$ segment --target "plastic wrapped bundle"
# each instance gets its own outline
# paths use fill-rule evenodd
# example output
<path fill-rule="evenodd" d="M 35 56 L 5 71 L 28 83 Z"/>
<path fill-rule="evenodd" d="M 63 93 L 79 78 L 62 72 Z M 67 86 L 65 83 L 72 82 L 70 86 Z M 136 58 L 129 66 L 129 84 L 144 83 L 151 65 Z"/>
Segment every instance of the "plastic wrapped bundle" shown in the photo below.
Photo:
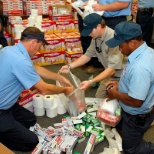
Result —
<path fill-rule="evenodd" d="M 106 101 L 108 99 L 105 99 L 100 105 L 100 110 L 97 111 L 97 118 L 99 119 L 108 125 L 114 127 L 117 125 L 121 118 L 121 109 L 119 105 L 117 100 Z"/>

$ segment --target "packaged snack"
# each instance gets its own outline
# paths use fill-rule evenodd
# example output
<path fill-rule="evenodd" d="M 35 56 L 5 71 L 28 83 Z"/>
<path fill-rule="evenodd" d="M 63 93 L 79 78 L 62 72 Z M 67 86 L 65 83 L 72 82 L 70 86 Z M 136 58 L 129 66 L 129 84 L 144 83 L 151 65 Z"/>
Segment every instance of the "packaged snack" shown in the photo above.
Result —
<path fill-rule="evenodd" d="M 121 107 L 120 107 L 118 102 L 117 100 L 113 100 L 107 101 L 107 99 L 106 99 L 101 103 L 100 104 L 100 108 L 97 112 L 97 118 L 99 119 L 106 124 L 110 126 L 115 127 L 117 125 L 121 118 Z"/>

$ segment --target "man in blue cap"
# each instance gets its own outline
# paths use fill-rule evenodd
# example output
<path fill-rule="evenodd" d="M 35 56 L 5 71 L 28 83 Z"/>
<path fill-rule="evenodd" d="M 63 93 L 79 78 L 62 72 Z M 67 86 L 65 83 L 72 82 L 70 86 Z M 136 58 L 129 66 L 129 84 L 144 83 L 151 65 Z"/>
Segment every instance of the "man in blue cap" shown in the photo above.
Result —
<path fill-rule="evenodd" d="M 105 68 L 101 73 L 91 80 L 83 81 L 80 86 L 80 89 L 85 90 L 89 87 L 94 85 L 93 84 L 100 81 L 101 81 L 99 88 L 97 89 L 96 96 L 98 98 L 102 98 L 106 97 L 106 89 L 105 85 L 108 80 L 118 80 L 120 76 L 122 69 L 123 56 L 119 51 L 118 47 L 110 48 L 105 44 L 106 41 L 113 37 L 114 33 L 113 29 L 109 28 L 105 23 L 101 16 L 95 13 L 93 13 L 85 17 L 83 25 L 84 25 L 84 28 L 80 35 L 86 36 L 90 36 L 93 38 L 91 43 L 85 54 L 73 62 L 68 65 L 63 66 L 60 70 L 61 73 L 68 73 L 70 70 L 83 65 L 89 61 L 93 57 L 97 57 L 98 59 L 104 67 Z"/>
<path fill-rule="evenodd" d="M 123 71 L 121 75 L 119 84 L 119 86 L 117 82 L 109 82 L 106 86 L 108 93 L 109 99 L 118 99 L 120 104 L 122 108 L 122 145 L 124 153 L 129 154 L 150 154 L 154 153 L 154 144 L 144 141 L 143 138 L 144 133 L 147 131 L 153 121 L 154 115 L 153 113 L 154 109 L 153 107 L 154 105 L 154 50 L 147 46 L 146 42 L 142 41 L 142 33 L 140 25 L 137 24 L 130 21 L 126 21 L 118 24 L 115 29 L 114 37 L 106 42 L 107 45 L 112 48 L 118 45 L 121 52 L 128 57 L 126 66 Z"/>
<path fill-rule="evenodd" d="M 21 41 L 17 44 L 13 46 L 8 46 L 1 49 L 0 54 L 0 87 L 0 142 L 2 143 L 12 150 L 22 151 L 24 152 L 33 150 L 38 143 L 38 139 L 37 135 L 33 132 L 28 129 L 36 123 L 36 118 L 34 114 L 21 106 L 17 102 L 21 92 L 25 89 L 29 89 L 36 90 L 43 95 L 48 94 L 56 94 L 63 93 L 67 95 L 72 93 L 73 89 L 70 83 L 67 79 L 60 75 L 50 71 L 42 67 L 37 66 L 33 66 L 31 59 L 38 51 L 43 44 L 48 44 L 44 37 L 44 33 L 39 30 L 38 28 L 34 27 L 27 27 L 23 32 L 21 37 Z M 55 85 L 44 82 L 42 78 L 47 79 L 57 80 L 65 85 L 67 87 L 59 87 Z"/>

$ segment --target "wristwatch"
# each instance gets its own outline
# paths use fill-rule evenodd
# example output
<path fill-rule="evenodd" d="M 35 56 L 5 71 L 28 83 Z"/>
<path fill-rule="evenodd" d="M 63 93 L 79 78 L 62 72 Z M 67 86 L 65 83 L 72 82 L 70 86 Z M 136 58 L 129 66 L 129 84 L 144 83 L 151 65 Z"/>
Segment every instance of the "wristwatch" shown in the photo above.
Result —
<path fill-rule="evenodd" d="M 72 69 L 70 65 L 68 65 L 69 70 L 71 70 Z"/>
<path fill-rule="evenodd" d="M 94 82 L 93 84 L 92 80 L 89 80 L 91 86 L 93 86 Z"/>

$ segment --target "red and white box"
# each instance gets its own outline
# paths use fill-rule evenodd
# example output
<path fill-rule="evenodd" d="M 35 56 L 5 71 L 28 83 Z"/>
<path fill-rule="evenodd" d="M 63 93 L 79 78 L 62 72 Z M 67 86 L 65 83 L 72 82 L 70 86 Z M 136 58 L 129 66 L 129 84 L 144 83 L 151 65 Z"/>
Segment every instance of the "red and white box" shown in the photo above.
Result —
<path fill-rule="evenodd" d="M 2 2 L 4 3 L 1 5 L 3 5 L 2 9 L 3 7 L 3 15 L 22 15 L 23 13 L 23 2 L 20 0 L 7 0 Z"/>
<path fill-rule="evenodd" d="M 77 53 L 73 54 L 65 53 L 65 62 L 66 64 L 70 64 L 71 62 L 75 61 L 84 54 L 82 53 Z"/>
<path fill-rule="evenodd" d="M 32 97 L 39 92 L 36 91 L 24 90 L 20 95 L 20 99 L 18 100 L 18 104 L 22 106 L 32 112 L 33 112 Z"/>
<path fill-rule="evenodd" d="M 44 53 L 44 60 L 43 64 L 46 65 L 50 65 L 64 63 L 65 61 L 65 51 L 60 51 L 62 52 L 56 52 Z"/>

